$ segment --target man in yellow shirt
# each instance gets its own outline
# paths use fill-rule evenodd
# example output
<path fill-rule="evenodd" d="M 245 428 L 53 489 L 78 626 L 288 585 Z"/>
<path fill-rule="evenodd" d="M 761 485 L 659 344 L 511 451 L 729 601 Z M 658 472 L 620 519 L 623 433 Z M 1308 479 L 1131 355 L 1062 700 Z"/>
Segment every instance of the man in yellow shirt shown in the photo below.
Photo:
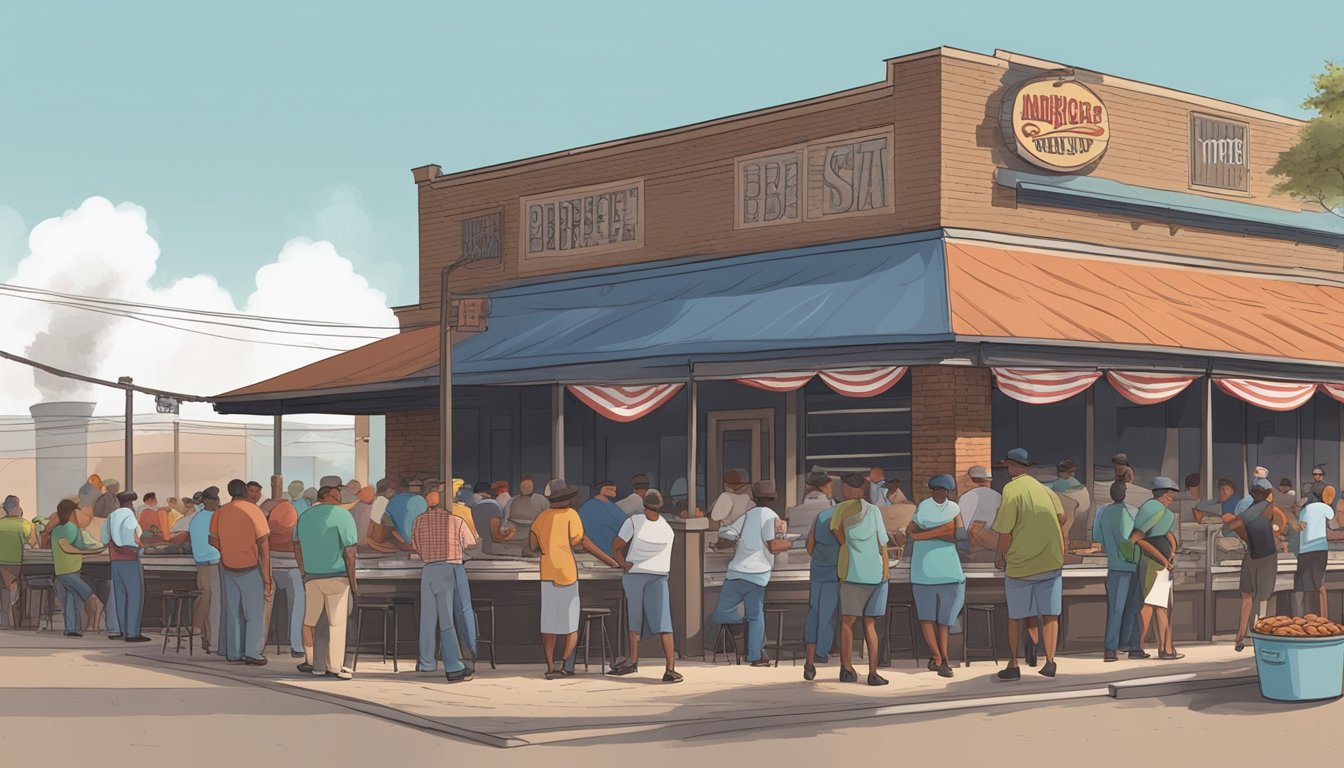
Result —
<path fill-rule="evenodd" d="M 0 607 L 3 611 L 0 626 L 19 626 L 18 584 L 25 545 L 32 547 L 37 546 L 35 525 L 24 517 L 18 498 L 12 495 L 5 498 L 3 504 L 3 515 L 0 519 L 0 599 Z"/>
<path fill-rule="evenodd" d="M 619 569 L 618 563 L 594 544 L 584 533 L 582 523 L 576 510 L 569 506 L 579 493 L 577 488 L 557 479 L 548 484 L 546 497 L 550 507 L 541 512 L 532 524 L 529 535 L 529 548 L 540 555 L 541 601 L 540 629 L 546 666 L 545 679 L 550 680 L 574 675 L 574 656 L 577 645 L 580 605 L 577 564 L 574 555 L 574 548 L 581 548 L 611 567 Z M 565 639 L 562 656 L 565 661 L 563 670 L 557 672 L 554 667 L 556 641 L 562 635 Z"/>

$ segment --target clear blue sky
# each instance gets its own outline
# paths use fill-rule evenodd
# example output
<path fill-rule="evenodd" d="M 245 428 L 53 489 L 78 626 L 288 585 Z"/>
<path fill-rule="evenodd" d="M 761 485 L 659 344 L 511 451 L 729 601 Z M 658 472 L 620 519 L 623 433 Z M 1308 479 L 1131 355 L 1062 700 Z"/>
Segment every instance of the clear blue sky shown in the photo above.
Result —
<path fill-rule="evenodd" d="M 416 199 L 409 168 L 430 163 L 457 170 L 711 118 L 873 82 L 883 77 L 883 59 L 944 44 L 987 53 L 1002 48 L 1293 115 L 1325 60 L 1344 61 L 1344 4 L 1338 0 L 1266 2 L 1173 0 L 1070 4 L 832 0 L 622 2 L 603 0 L 509 2 L 278 0 L 263 2 L 6 0 L 0 12 L 0 276 L 8 276 L 19 254 L 12 234 L 15 210 L 29 228 L 95 194 L 144 205 L 163 251 L 156 282 L 203 272 L 214 274 L 240 299 L 250 290 L 253 274 L 293 236 L 328 237 L 399 304 L 416 301 Z"/>

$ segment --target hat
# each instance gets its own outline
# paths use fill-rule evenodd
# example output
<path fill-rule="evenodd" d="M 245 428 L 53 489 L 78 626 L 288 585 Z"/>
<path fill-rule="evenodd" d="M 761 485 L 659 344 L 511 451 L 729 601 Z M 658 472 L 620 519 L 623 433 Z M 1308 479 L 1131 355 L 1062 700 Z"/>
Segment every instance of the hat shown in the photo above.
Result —
<path fill-rule="evenodd" d="M 752 484 L 751 488 L 752 498 L 759 500 L 772 500 L 776 499 L 776 488 L 774 482 L 770 480 L 762 480 Z"/>
<path fill-rule="evenodd" d="M 1030 459 L 1029 453 L 1025 449 L 1019 448 L 1015 448 L 1008 451 L 1005 456 L 1005 461 L 1015 463 L 1024 466 L 1034 466 L 1034 464 Z"/>
<path fill-rule="evenodd" d="M 1318 472 L 1323 475 L 1325 473 L 1325 469 L 1324 465 L 1317 465 L 1313 468 L 1312 473 L 1314 474 Z"/>
<path fill-rule="evenodd" d="M 864 476 L 857 473 L 848 473 L 842 477 L 842 484 L 852 488 L 862 488 L 868 482 Z"/>
<path fill-rule="evenodd" d="M 1113 464 L 1123 466 L 1130 466 L 1130 462 L 1126 453 L 1122 452 L 1113 454 L 1111 460 Z"/>
<path fill-rule="evenodd" d="M 326 476 L 322 477 L 318 486 L 319 487 L 325 486 L 340 487 L 344 485 L 344 483 L 339 476 L 336 476 Z"/>
<path fill-rule="evenodd" d="M 664 499 L 660 491 L 653 489 L 649 489 L 644 496 L 643 503 L 645 509 L 660 510 L 664 505 Z"/>
<path fill-rule="evenodd" d="M 648 474 L 641 473 L 633 476 L 631 480 L 632 486 L 637 489 L 640 488 L 649 488 L 651 484 L 650 478 Z"/>
<path fill-rule="evenodd" d="M 819 488 L 832 481 L 830 475 L 819 467 L 813 467 L 807 476 L 806 481 L 806 485 L 813 488 Z"/>
<path fill-rule="evenodd" d="M 972 466 L 968 472 L 968 476 L 973 479 L 990 479 L 991 475 L 984 466 Z"/>
<path fill-rule="evenodd" d="M 1180 490 L 1178 484 L 1173 479 L 1163 476 L 1158 476 L 1152 481 L 1151 490 L 1155 492 L 1169 491 L 1176 492 Z"/>
<path fill-rule="evenodd" d="M 955 479 L 951 476 L 946 474 L 942 474 L 933 477 L 929 480 L 928 485 L 931 490 L 936 490 L 940 489 L 949 492 L 954 492 L 956 488 Z"/>
<path fill-rule="evenodd" d="M 288 484 L 287 488 L 288 494 L 292 499 L 296 499 L 302 496 L 303 491 L 305 487 L 303 482 L 299 480 L 294 480 Z"/>
<path fill-rule="evenodd" d="M 116 495 L 116 499 L 119 504 L 126 504 L 134 502 L 138 499 L 138 495 L 133 491 L 126 491 Z"/>
<path fill-rule="evenodd" d="M 1267 479 L 1263 478 L 1256 478 L 1251 485 L 1252 488 L 1267 491 L 1273 491 L 1273 487 Z"/>
<path fill-rule="evenodd" d="M 190 497 L 190 501 L 194 504 L 200 504 L 206 497 L 204 491 L 197 491 Z M 218 500 L 217 495 L 213 499 Z"/>
<path fill-rule="evenodd" d="M 1269 470 L 1263 467 L 1257 466 L 1254 470 L 1254 477 L 1257 478 L 1267 479 L 1269 475 Z"/>
<path fill-rule="evenodd" d="M 1071 459 L 1065 459 L 1057 464 L 1056 469 L 1061 472 L 1077 471 L 1077 465 L 1075 461 Z"/>
<path fill-rule="evenodd" d="M 739 469 L 731 469 L 724 473 L 723 481 L 726 486 L 737 487 L 748 484 L 748 477 L 746 472 Z"/>
<path fill-rule="evenodd" d="M 599 480 L 594 483 L 592 487 L 595 489 L 600 489 L 604 487 L 616 487 L 616 483 L 612 481 L 608 480 Z"/>
<path fill-rule="evenodd" d="M 569 485 L 562 479 L 554 479 L 547 484 L 546 491 L 546 497 L 549 502 L 561 502 L 571 500 L 577 497 L 579 492 L 577 487 Z"/>

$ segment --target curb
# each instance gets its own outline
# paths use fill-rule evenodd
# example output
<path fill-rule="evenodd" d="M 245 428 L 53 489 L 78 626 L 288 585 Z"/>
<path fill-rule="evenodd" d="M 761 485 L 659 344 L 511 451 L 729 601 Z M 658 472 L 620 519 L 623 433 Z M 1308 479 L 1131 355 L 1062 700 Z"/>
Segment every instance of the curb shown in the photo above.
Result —
<path fill-rule="evenodd" d="M 1258 683 L 1258 676 L 1254 674 L 1227 674 L 1215 676 L 1201 676 L 1196 673 L 1182 674 L 1120 682 L 1109 685 L 1110 697 L 1119 700 L 1131 700 L 1181 694 L 1202 690 L 1239 686 Z"/>

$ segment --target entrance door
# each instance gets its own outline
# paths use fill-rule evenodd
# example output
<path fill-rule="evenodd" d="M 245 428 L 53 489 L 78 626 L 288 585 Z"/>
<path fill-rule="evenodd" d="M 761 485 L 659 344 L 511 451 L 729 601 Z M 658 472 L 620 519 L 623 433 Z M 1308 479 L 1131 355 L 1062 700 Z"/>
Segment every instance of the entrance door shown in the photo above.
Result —
<path fill-rule="evenodd" d="M 773 431 L 776 412 L 771 408 L 739 411 L 713 411 L 708 413 L 708 425 L 706 467 L 707 475 L 705 484 L 709 499 L 716 498 L 722 485 L 722 477 L 729 469 L 741 469 L 749 472 L 749 481 L 773 480 Z"/>

